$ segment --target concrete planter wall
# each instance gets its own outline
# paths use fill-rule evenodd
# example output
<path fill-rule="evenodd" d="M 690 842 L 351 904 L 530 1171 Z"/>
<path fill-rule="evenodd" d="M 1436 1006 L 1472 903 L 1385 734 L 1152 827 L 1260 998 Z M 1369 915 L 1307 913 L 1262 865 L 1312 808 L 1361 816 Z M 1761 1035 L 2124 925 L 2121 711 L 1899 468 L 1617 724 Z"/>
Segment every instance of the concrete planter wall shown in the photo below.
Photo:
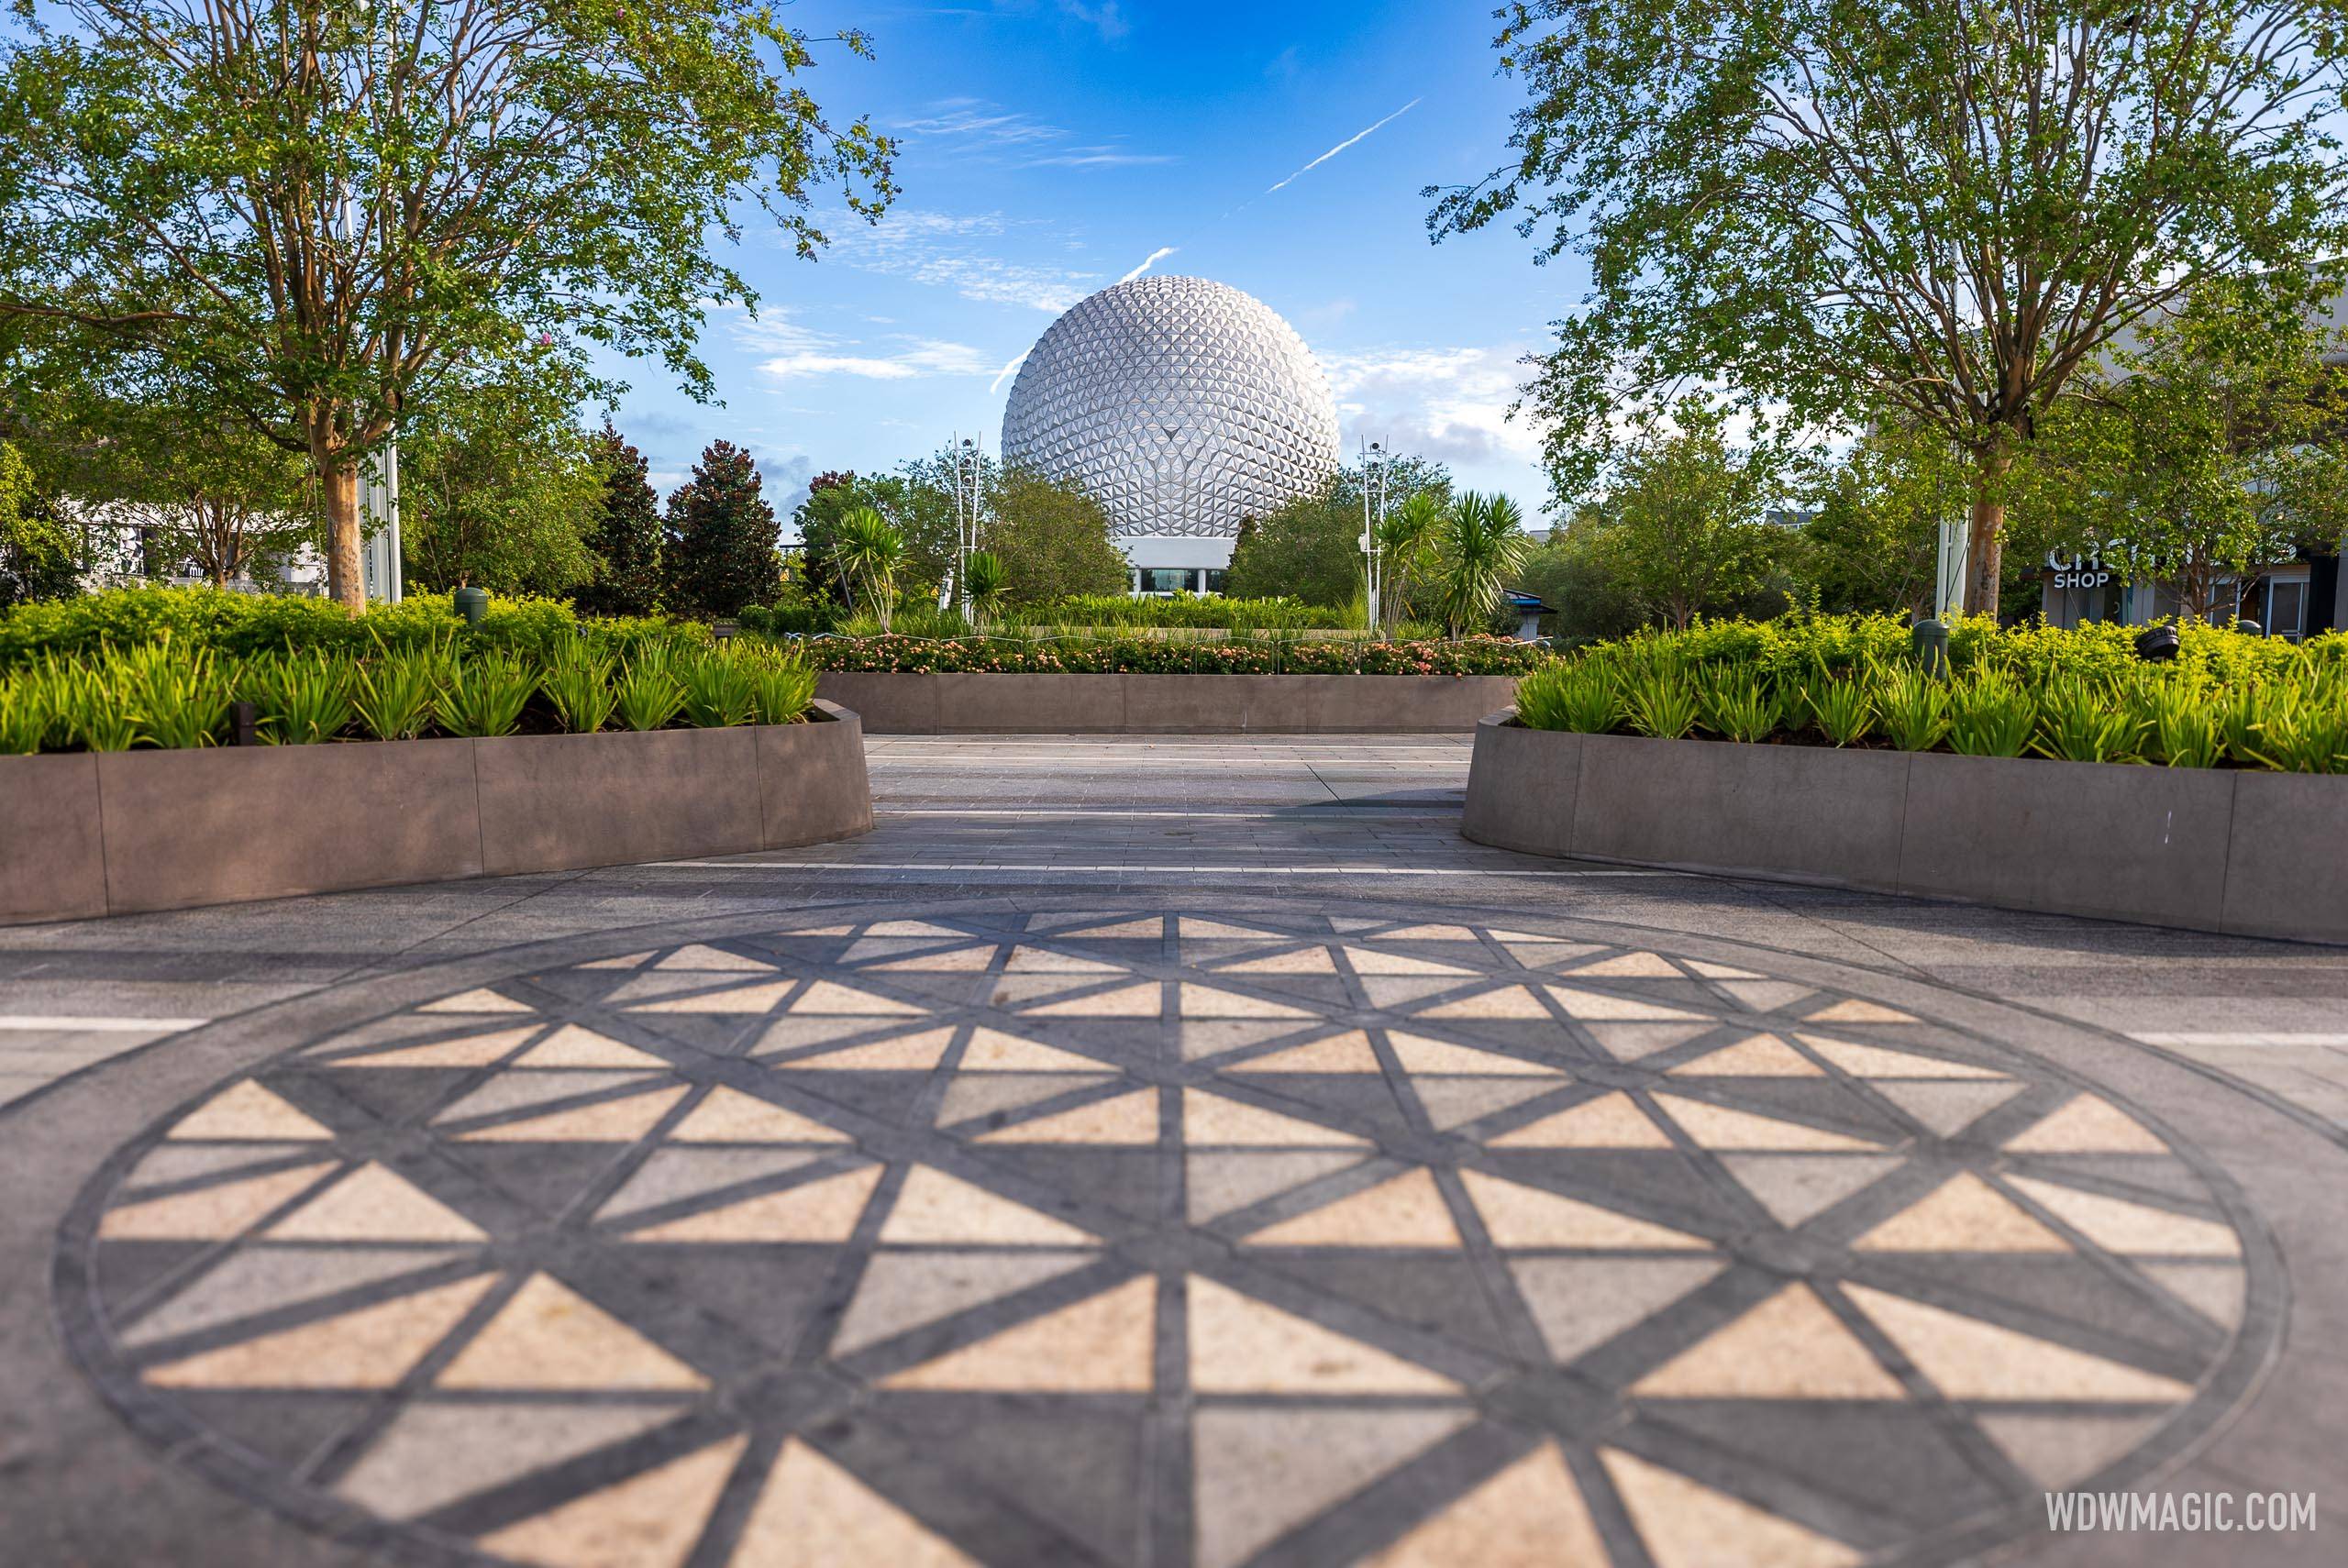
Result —
<path fill-rule="evenodd" d="M 873 825 L 860 726 L 856 713 L 822 701 L 814 722 L 781 726 L 0 758 L 0 922 L 72 919 L 355 889 L 785 847 L 853 835 Z"/>
<path fill-rule="evenodd" d="M 826 672 L 819 678 L 818 692 L 861 713 L 869 734 L 1370 733 L 1466 733 L 1496 704 L 1512 703 L 1516 677 L 1181 674 L 928 674 Z"/>
<path fill-rule="evenodd" d="M 1462 831 L 1471 840 L 1521 851 L 1728 873 L 2246 934 L 2348 944 L 2348 780 L 2327 777 L 1574 734 L 1522 728 L 1504 712 L 1479 723 Z"/>

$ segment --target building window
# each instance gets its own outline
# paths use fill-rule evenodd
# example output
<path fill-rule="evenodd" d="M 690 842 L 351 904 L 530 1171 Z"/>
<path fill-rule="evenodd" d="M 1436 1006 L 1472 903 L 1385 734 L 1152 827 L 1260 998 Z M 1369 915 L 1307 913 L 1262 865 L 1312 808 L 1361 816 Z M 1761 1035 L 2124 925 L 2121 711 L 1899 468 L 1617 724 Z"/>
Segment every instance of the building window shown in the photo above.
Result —
<path fill-rule="evenodd" d="M 2307 580 L 2300 578 L 2269 578 L 2266 583 L 2266 602 L 2264 624 L 2267 635 L 2282 636 L 2296 642 L 2300 639 L 2304 628 Z"/>
<path fill-rule="evenodd" d="M 1190 569 L 1158 569 L 1144 568 L 1139 570 L 1139 591 L 1144 594 L 1169 594 L 1192 591 L 1193 574 Z"/>
<path fill-rule="evenodd" d="M 1224 591 L 1225 571 L 1208 568 L 1204 572 L 1205 584 L 1204 592 L 1208 594 L 1222 594 Z"/>

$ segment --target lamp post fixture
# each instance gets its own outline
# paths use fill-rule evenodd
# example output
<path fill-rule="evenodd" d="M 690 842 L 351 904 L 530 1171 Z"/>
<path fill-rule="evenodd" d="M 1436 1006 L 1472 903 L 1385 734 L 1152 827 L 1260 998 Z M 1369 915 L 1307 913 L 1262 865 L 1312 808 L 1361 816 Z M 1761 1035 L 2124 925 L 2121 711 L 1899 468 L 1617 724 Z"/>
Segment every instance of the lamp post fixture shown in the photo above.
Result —
<path fill-rule="evenodd" d="M 968 583 L 969 558 L 979 547 L 983 499 L 983 450 L 979 439 L 965 437 L 951 445 L 949 484 L 955 508 L 958 533 L 954 591 L 958 592 L 966 624 L 973 615 Z"/>
<path fill-rule="evenodd" d="M 1382 548 L 1379 538 L 1386 501 L 1390 455 L 1379 442 L 1370 442 L 1362 450 L 1364 526 L 1361 542 L 1366 566 L 1367 629 L 1375 635 L 1381 620 L 1382 572 Z"/>

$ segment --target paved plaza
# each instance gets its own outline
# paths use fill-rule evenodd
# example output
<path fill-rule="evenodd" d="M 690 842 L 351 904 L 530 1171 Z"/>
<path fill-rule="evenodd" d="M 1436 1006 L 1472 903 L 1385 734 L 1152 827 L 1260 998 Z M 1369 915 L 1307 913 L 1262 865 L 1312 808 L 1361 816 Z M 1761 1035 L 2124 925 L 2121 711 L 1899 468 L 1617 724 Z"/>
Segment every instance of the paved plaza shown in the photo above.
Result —
<path fill-rule="evenodd" d="M 2346 1507 L 2348 1369 L 2348 952 L 1519 856 L 1460 840 L 1464 737 L 873 738 L 874 834 L 811 849 L 0 931 L 0 1474 L 12 1563 L 651 1565 L 1384 1565 L 2332 1562 L 2338 1527 L 2269 1535 L 2046 1532 L 2048 1490 L 2306 1495 Z"/>

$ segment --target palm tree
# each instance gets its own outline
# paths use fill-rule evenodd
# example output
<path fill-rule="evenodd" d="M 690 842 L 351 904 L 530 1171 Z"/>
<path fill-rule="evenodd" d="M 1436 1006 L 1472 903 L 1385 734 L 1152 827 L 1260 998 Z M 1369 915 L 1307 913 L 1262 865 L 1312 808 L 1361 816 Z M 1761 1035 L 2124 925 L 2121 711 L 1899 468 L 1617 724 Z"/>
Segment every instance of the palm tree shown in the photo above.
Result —
<path fill-rule="evenodd" d="M 833 551 L 839 571 L 852 580 L 859 580 L 885 635 L 889 631 L 896 600 L 895 574 L 906 557 L 904 536 L 873 507 L 861 505 L 846 513 L 834 526 Z"/>
<path fill-rule="evenodd" d="M 1467 627 L 1482 625 L 1497 606 L 1511 579 L 1521 569 L 1532 543 L 1523 532 L 1521 508 L 1507 496 L 1466 492 L 1456 499 L 1440 531 L 1441 578 L 1437 587 L 1438 605 L 1449 636 L 1458 637 Z"/>
<path fill-rule="evenodd" d="M 1001 613 L 1008 583 L 1007 566 L 1000 556 L 989 551 L 973 551 L 967 558 L 963 591 L 964 602 L 973 624 L 981 631 Z"/>
<path fill-rule="evenodd" d="M 1430 491 L 1417 491 L 1381 519 L 1376 535 L 1382 562 L 1380 617 L 1389 621 L 1407 618 L 1445 521 L 1445 501 Z"/>

